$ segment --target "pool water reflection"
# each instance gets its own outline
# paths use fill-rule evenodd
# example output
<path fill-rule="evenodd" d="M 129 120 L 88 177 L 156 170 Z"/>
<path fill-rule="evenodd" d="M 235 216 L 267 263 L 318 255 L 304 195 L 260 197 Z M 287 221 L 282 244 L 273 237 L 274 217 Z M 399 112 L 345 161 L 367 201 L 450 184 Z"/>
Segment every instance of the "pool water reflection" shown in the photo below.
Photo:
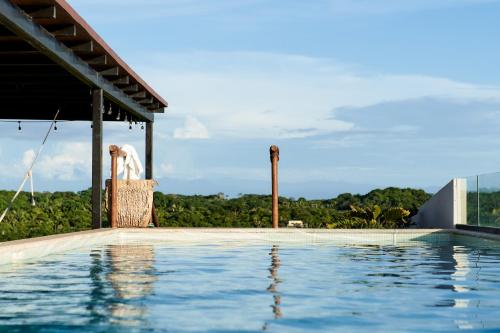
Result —
<path fill-rule="evenodd" d="M 411 246 L 339 246 L 331 244 L 261 244 L 238 246 L 226 242 L 202 245 L 142 244 L 110 245 L 46 258 L 36 262 L 3 267 L 0 271 L 0 330 L 127 332 L 134 331 L 209 332 L 287 332 L 376 331 L 441 332 L 461 329 L 488 330 L 500 329 L 500 298 L 500 246 L 493 241 L 479 241 L 457 235 L 445 243 L 417 242 Z"/>

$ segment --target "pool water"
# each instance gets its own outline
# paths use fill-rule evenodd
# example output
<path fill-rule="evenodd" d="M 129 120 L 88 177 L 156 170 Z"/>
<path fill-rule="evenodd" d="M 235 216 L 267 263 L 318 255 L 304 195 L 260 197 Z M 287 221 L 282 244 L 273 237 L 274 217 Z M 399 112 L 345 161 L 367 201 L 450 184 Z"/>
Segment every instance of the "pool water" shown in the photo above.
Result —
<path fill-rule="evenodd" d="M 217 243 L 199 244 L 137 243 L 109 245 L 52 256 L 37 261 L 0 267 L 0 331 L 87 332 L 319 332 L 444 332 L 465 329 L 477 331 L 500 331 L 500 247 L 497 242 L 455 236 L 439 242 L 416 242 L 402 245 L 344 246 L 327 243 L 315 244 L 251 244 Z"/>

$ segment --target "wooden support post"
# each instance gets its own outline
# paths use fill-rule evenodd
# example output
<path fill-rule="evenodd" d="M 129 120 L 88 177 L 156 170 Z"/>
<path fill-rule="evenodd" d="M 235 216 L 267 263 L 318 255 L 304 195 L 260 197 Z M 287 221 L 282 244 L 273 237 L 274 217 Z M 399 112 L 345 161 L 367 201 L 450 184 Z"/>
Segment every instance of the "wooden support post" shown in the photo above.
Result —
<path fill-rule="evenodd" d="M 103 104 L 103 89 L 95 89 L 92 93 L 92 117 L 93 121 L 92 132 L 92 225 L 93 229 L 98 229 L 102 227 L 102 150 L 102 132 L 103 120 L 102 116 Z"/>
<path fill-rule="evenodd" d="M 145 149 L 145 179 L 153 179 L 153 123 L 151 122 L 147 122 L 146 125 Z"/>
<path fill-rule="evenodd" d="M 160 227 L 158 218 L 156 212 L 155 207 L 153 202 L 152 211 L 152 221 L 154 226 L 156 227 Z"/>
<path fill-rule="evenodd" d="M 146 164 L 145 173 L 145 179 L 153 179 L 153 122 L 147 122 L 146 125 L 145 149 L 145 166 Z M 159 227 L 159 223 L 154 204 L 153 201 L 152 214 L 152 221 L 155 227 Z"/>
<path fill-rule="evenodd" d="M 270 146 L 270 157 L 272 165 L 272 222 L 273 228 L 279 228 L 279 222 L 278 199 L 278 170 L 279 152 L 279 148 L 275 145 Z"/>

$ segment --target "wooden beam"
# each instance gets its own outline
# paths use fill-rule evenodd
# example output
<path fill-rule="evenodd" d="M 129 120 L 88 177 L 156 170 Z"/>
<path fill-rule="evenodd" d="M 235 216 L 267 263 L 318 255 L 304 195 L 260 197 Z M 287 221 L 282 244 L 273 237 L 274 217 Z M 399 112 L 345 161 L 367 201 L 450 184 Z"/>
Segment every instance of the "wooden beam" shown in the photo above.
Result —
<path fill-rule="evenodd" d="M 94 44 L 92 40 L 91 41 L 85 42 L 71 47 L 71 49 L 74 51 L 72 52 L 85 53 L 90 53 L 94 51 Z"/>
<path fill-rule="evenodd" d="M 124 92 L 138 92 L 139 88 L 140 87 L 136 84 L 129 86 L 124 88 L 124 89 L 121 90 Z"/>
<path fill-rule="evenodd" d="M 56 37 L 75 37 L 76 35 L 76 26 L 74 25 L 68 25 L 68 26 L 52 31 L 50 33 Z"/>
<path fill-rule="evenodd" d="M 134 98 L 139 98 L 141 99 L 146 98 L 146 93 L 145 91 L 141 91 L 134 94 L 131 94 L 130 97 L 136 99 Z"/>
<path fill-rule="evenodd" d="M 111 83 L 117 85 L 126 85 L 130 84 L 130 77 L 128 76 L 123 76 L 125 77 L 121 77 L 115 80 L 112 80 Z"/>
<path fill-rule="evenodd" d="M 153 102 L 152 104 L 148 106 L 148 110 L 157 109 L 161 108 L 160 107 L 160 106 L 159 102 Z"/>
<path fill-rule="evenodd" d="M 118 76 L 120 73 L 120 71 L 118 67 L 114 67 L 98 72 L 103 76 Z"/>
<path fill-rule="evenodd" d="M 145 178 L 148 179 L 153 179 L 153 122 L 148 122 L 146 123 L 145 146 L 145 163 L 146 161 L 145 170 Z"/>
<path fill-rule="evenodd" d="M 103 112 L 102 114 L 103 106 L 103 89 L 96 89 L 92 91 L 92 116 L 93 114 L 92 127 L 92 225 L 93 229 L 98 229 L 102 227 L 102 158 Z"/>
<path fill-rule="evenodd" d="M 0 26 L 0 36 L 13 36 L 14 34 L 9 30 L 3 26 Z"/>
<path fill-rule="evenodd" d="M 29 43 L 35 48 L 48 57 L 58 65 L 89 86 L 99 88 L 103 90 L 107 99 L 117 104 L 125 110 L 129 111 L 141 121 L 154 121 L 154 114 L 148 111 L 146 107 L 139 104 L 122 91 L 120 88 L 115 86 L 106 79 L 100 75 L 75 53 L 69 51 L 68 47 L 63 44 L 50 34 L 41 26 L 28 18 L 19 8 L 10 1 L 0 1 L 0 24 Z"/>
<path fill-rule="evenodd" d="M 102 55 L 100 56 L 85 60 L 88 64 L 93 65 L 106 65 L 108 64 L 108 60 L 107 55 Z M 102 73 L 101 74 L 102 76 Z"/>
<path fill-rule="evenodd" d="M 56 19 L 57 15 L 57 13 L 56 6 L 47 6 L 49 7 L 44 7 L 27 13 L 31 18 L 36 19 Z"/>
<path fill-rule="evenodd" d="M 0 77 L 5 78 L 5 77 L 12 78 L 21 78 L 44 77 L 51 77 L 55 78 L 63 76 L 66 77 L 73 77 L 72 75 L 59 66 L 54 64 L 0 64 Z M 74 81 L 80 82 L 78 79 Z"/>
<path fill-rule="evenodd" d="M 165 109 L 166 108 L 159 108 L 157 109 L 150 109 L 150 112 L 155 113 L 164 113 Z"/>
<path fill-rule="evenodd" d="M 145 99 L 139 100 L 138 103 L 142 105 L 148 105 L 153 103 L 153 98 L 147 98 Z"/>
<path fill-rule="evenodd" d="M 21 41 L 23 40 L 19 37 L 14 35 L 10 35 L 4 36 L 6 35 L 0 35 L 0 41 L 2 42 Z M 5 49 L 5 47 L 6 46 L 2 45 L 3 47 L 1 48 Z"/>

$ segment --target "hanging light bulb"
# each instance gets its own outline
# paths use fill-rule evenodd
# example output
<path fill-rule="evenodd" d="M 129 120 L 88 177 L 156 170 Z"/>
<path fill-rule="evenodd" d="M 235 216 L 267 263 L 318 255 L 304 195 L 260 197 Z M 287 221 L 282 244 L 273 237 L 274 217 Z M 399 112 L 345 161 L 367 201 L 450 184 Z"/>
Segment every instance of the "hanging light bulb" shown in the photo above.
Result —
<path fill-rule="evenodd" d="M 129 114 L 125 114 L 124 121 L 125 122 L 129 122 L 128 115 Z"/>
<path fill-rule="evenodd" d="M 22 122 L 18 121 L 18 132 L 22 132 L 21 123 Z"/>
<path fill-rule="evenodd" d="M 54 131 L 57 131 L 58 130 L 57 125 L 57 121 L 55 121 L 54 124 Z"/>
<path fill-rule="evenodd" d="M 116 120 L 120 120 L 121 117 L 120 112 L 121 111 L 119 107 L 118 113 L 116 119 Z"/>
<path fill-rule="evenodd" d="M 129 132 L 133 131 L 132 130 L 132 122 L 129 122 Z"/>
<path fill-rule="evenodd" d="M 141 123 L 141 130 L 144 130 L 144 123 Z"/>
<path fill-rule="evenodd" d="M 112 107 L 110 102 L 108 110 L 108 115 L 110 115 L 111 117 L 112 113 Z"/>

